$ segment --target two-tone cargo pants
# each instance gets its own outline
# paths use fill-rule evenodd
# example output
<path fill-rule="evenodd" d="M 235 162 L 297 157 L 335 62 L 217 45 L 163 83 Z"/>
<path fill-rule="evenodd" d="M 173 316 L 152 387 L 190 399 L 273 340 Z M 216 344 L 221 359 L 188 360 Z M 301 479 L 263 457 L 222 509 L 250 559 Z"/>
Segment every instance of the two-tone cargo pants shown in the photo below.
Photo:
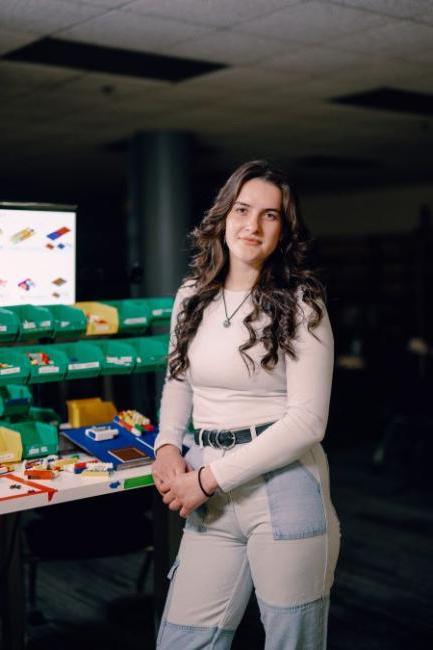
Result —
<path fill-rule="evenodd" d="M 340 527 L 330 496 L 328 463 L 321 444 L 317 444 L 299 460 L 281 469 L 269 472 L 227 493 L 218 492 L 203 506 L 193 512 L 187 520 L 177 558 L 169 573 L 171 583 L 157 641 L 158 650 L 228 649 L 245 610 L 253 587 L 257 598 L 266 635 L 266 650 L 324 650 L 326 646 L 329 597 L 340 547 Z M 208 448 L 200 449 L 194 445 L 188 455 L 192 465 L 206 464 L 230 451 Z"/>

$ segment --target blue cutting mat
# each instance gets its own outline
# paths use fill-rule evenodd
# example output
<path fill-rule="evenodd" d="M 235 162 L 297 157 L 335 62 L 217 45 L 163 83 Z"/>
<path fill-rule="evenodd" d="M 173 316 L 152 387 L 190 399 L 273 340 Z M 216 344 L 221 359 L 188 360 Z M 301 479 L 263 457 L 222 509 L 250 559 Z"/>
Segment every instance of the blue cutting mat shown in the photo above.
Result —
<path fill-rule="evenodd" d="M 130 467 L 148 463 L 149 459 L 154 460 L 154 442 L 158 431 L 156 426 L 153 432 L 147 432 L 141 436 L 135 436 L 127 430 L 112 422 L 102 425 L 98 423 L 98 427 L 102 426 L 119 431 L 118 434 L 114 439 L 96 442 L 86 435 L 85 431 L 91 427 L 84 427 L 65 429 L 60 429 L 60 433 L 89 454 L 104 462 L 112 462 L 115 469 Z M 108 453 L 108 450 L 115 450 L 125 447 L 132 447 L 146 454 L 150 458 L 136 459 L 132 461 L 123 461 Z"/>

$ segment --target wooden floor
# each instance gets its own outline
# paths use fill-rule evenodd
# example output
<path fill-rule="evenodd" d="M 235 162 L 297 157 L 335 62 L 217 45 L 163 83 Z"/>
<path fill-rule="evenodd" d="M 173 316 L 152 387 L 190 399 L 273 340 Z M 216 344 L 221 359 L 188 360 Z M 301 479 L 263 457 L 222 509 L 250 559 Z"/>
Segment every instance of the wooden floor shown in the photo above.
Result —
<path fill-rule="evenodd" d="M 331 468 L 333 500 L 341 520 L 343 534 L 342 549 L 334 586 L 330 613 L 328 650 L 425 650 L 433 648 L 433 541 L 432 489 L 429 482 L 418 482 L 395 464 L 391 469 L 379 470 L 372 463 L 372 444 L 357 449 L 328 451 Z M 126 556 L 76 562 L 57 562 L 41 564 L 38 585 L 38 606 L 46 618 L 45 623 L 28 625 L 28 650 L 88 650 L 147 650 L 155 647 L 151 590 L 152 582 L 149 574 L 143 595 L 137 596 L 135 592 L 135 580 L 141 565 L 141 553 Z M 264 647 L 263 633 L 258 618 L 256 605 L 252 602 L 235 637 L 233 649 L 259 650 Z"/>

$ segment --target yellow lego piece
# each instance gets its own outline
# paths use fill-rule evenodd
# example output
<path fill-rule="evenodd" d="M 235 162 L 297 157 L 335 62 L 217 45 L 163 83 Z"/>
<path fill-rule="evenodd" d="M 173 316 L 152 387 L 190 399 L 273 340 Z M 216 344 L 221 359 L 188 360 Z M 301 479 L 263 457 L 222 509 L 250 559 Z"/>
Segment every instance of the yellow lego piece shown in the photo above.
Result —
<path fill-rule="evenodd" d="M 68 421 L 74 428 L 107 423 L 111 421 L 116 414 L 117 416 L 117 410 L 113 403 L 109 401 L 103 401 L 98 397 L 92 398 L 72 400 L 67 400 Z"/>
<path fill-rule="evenodd" d="M 102 470 L 98 471 L 85 470 L 78 475 L 80 476 L 100 478 L 103 477 L 109 478 L 109 473 L 110 472 Z"/>
<path fill-rule="evenodd" d="M 119 328 L 119 321 L 118 312 L 115 307 L 101 303 L 95 302 L 80 302 L 75 304 L 75 307 L 83 311 L 87 319 L 87 327 L 86 334 L 87 336 L 98 335 L 111 335 L 117 333 Z"/>

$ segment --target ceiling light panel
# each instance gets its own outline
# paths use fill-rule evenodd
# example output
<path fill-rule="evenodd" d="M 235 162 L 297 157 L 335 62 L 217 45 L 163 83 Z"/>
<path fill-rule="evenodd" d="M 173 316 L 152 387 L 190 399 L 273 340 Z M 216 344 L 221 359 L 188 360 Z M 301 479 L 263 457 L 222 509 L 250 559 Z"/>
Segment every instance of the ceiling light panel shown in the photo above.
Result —
<path fill-rule="evenodd" d="M 5 55 L 7 60 L 56 66 L 89 72 L 99 72 L 108 73 L 113 75 L 160 79 L 168 81 L 180 81 L 187 78 L 213 71 L 221 67 L 221 64 L 165 56 L 116 48 L 97 46 L 89 44 L 51 38 L 45 38 Z"/>

